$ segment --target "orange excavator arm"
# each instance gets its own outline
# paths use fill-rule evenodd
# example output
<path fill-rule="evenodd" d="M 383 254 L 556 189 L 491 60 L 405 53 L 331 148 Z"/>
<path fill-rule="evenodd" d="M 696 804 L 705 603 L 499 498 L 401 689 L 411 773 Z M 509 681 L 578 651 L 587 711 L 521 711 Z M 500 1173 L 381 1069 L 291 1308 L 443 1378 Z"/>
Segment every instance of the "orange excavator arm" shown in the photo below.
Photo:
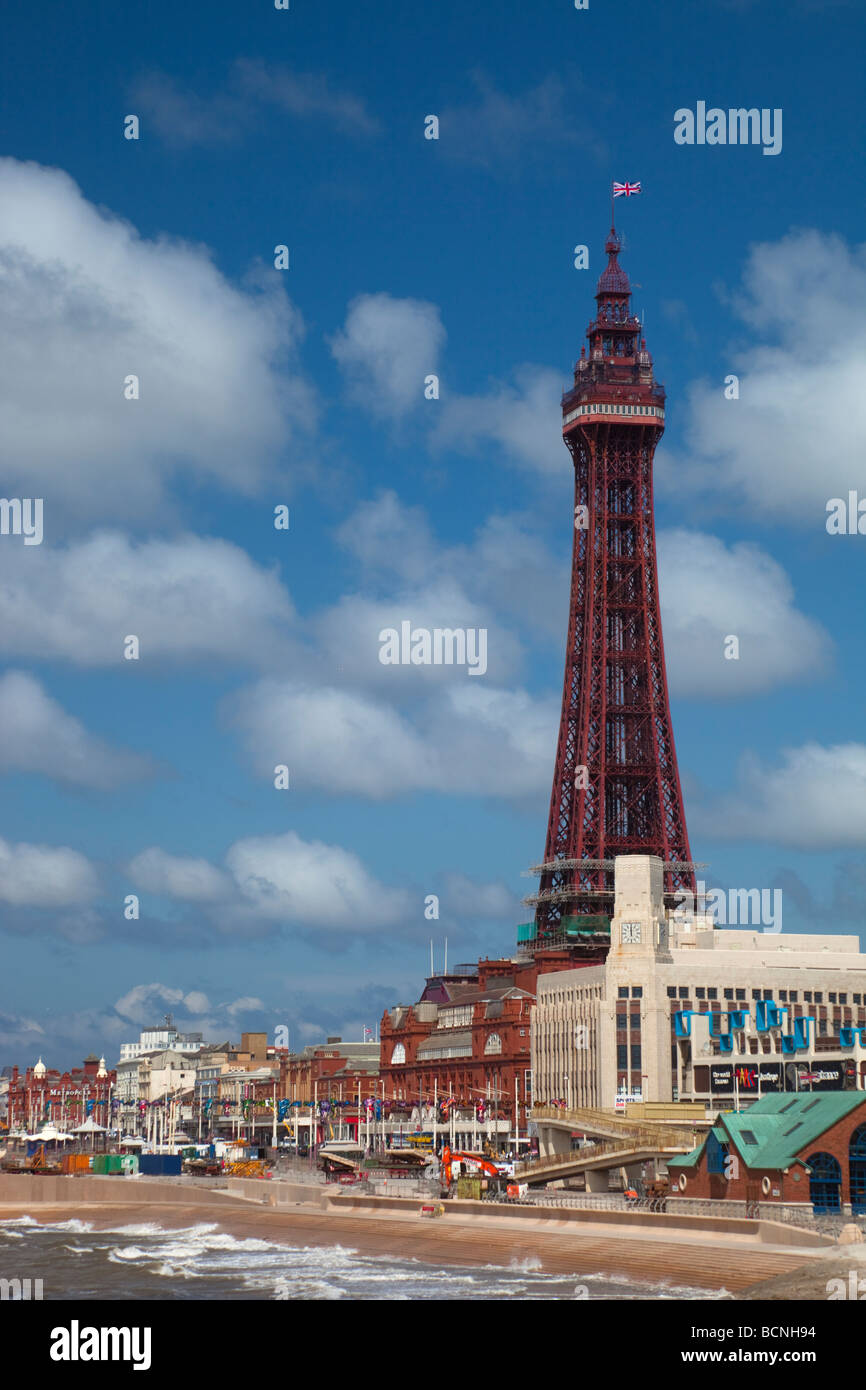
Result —
<path fill-rule="evenodd" d="M 443 1174 L 446 1180 L 450 1185 L 451 1177 L 451 1166 L 453 1161 L 460 1160 L 474 1165 L 482 1171 L 485 1175 L 497 1178 L 501 1176 L 494 1164 L 482 1156 L 474 1153 L 461 1151 L 452 1151 L 445 1149 L 443 1153 Z"/>

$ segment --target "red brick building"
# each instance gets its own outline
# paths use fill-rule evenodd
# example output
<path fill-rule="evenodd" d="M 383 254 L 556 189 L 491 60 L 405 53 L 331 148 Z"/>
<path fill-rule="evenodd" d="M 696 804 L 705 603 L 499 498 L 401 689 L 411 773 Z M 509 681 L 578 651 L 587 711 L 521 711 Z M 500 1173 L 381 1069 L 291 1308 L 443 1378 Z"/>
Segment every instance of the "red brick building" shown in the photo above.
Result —
<path fill-rule="evenodd" d="M 314 1100 L 322 1101 L 357 1102 L 359 1090 L 362 1102 L 369 1097 L 381 1099 L 382 1093 L 379 1083 L 379 1045 L 374 1042 L 344 1042 L 340 1037 L 331 1037 L 325 1043 L 308 1046 L 299 1053 L 288 1054 L 281 1061 L 279 1096 L 294 1102 L 307 1103 Z"/>
<path fill-rule="evenodd" d="M 380 1071 L 386 1101 L 429 1102 L 450 1099 L 464 1106 L 476 1106 L 503 1119 L 519 1120 L 532 1102 L 530 1051 L 530 1008 L 534 1002 L 537 975 L 555 970 L 574 969 L 575 959 L 565 951 L 538 952 L 532 960 L 486 959 L 471 967 L 457 967 L 454 973 L 430 976 L 418 1003 L 386 1011 L 382 1018 Z"/>
<path fill-rule="evenodd" d="M 797 1203 L 818 1213 L 835 1212 L 866 1216 L 866 1095 L 857 1091 L 798 1092 L 767 1094 L 743 1111 L 721 1114 L 704 1142 L 692 1153 L 667 1162 L 672 1191 L 681 1197 L 765 1203 Z"/>
<path fill-rule="evenodd" d="M 22 1074 L 13 1066 L 8 1095 L 8 1123 L 11 1131 L 35 1132 L 44 1124 L 50 1123 L 60 1129 L 70 1130 L 81 1124 L 91 1115 L 97 1123 L 107 1128 L 111 1125 L 111 1093 L 116 1081 L 116 1072 L 106 1070 L 105 1061 L 92 1054 L 85 1058 L 82 1066 L 63 1073 L 46 1067 L 41 1059 Z"/>

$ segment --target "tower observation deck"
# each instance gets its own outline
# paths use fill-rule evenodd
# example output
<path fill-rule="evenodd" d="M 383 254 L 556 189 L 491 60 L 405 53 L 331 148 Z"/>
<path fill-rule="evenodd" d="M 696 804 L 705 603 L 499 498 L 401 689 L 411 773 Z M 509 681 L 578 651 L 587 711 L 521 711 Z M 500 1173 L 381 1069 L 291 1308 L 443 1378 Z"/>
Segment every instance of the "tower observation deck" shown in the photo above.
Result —
<path fill-rule="evenodd" d="M 608 944 L 615 855 L 656 855 L 665 861 L 665 895 L 695 887 L 670 715 L 658 597 L 652 475 L 654 451 L 665 427 L 665 391 L 654 378 L 653 363 L 631 305 L 631 282 L 619 263 L 620 241 L 613 228 L 605 244 L 608 261 L 596 289 L 597 308 L 570 387 L 562 397 L 562 430 L 575 470 L 573 562 L 562 707 L 544 859 L 533 871 L 540 874 L 539 891 L 524 901 L 535 907 L 535 922 L 520 930 L 523 950 L 569 943 L 598 954 Z"/>

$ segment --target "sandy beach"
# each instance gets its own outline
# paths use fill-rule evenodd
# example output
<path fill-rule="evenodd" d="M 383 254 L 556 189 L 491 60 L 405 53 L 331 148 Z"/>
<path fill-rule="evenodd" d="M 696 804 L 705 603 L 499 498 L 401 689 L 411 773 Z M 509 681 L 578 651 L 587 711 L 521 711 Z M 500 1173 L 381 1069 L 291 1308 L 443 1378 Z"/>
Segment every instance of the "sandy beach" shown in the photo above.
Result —
<path fill-rule="evenodd" d="M 87 1191 L 94 1180 L 71 1179 L 70 1201 L 11 1200 L 9 1182 L 3 1183 L 0 1220 L 27 1215 L 41 1223 L 77 1218 L 100 1230 L 151 1222 L 171 1231 L 208 1222 L 238 1239 L 253 1237 L 294 1246 L 338 1246 L 367 1253 L 452 1265 L 507 1267 L 527 1263 L 554 1274 L 619 1276 L 661 1285 L 723 1290 L 737 1297 L 751 1287 L 788 1276 L 813 1262 L 821 1252 L 804 1247 L 775 1245 L 736 1232 L 696 1232 L 666 1228 L 649 1217 L 624 1229 L 597 1219 L 578 1225 L 565 1221 L 560 1210 L 526 1214 L 518 1221 L 510 1213 L 470 1214 L 447 1209 L 440 1218 L 421 1217 L 419 1202 L 407 1202 L 402 1210 L 353 1207 L 312 1188 L 308 1198 L 284 1207 L 270 1205 L 271 1193 L 265 1189 L 257 1201 L 199 1188 L 192 1192 L 167 1184 L 137 1194 L 121 1190 L 122 1179 L 101 1180 L 99 1194 Z"/>

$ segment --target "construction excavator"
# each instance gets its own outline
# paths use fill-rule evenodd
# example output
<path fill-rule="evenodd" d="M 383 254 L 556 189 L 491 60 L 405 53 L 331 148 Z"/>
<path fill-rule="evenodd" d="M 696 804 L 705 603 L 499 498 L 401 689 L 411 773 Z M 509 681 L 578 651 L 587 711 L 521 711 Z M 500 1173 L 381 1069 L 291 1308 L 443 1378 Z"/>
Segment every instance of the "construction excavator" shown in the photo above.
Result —
<path fill-rule="evenodd" d="M 447 1145 L 442 1152 L 440 1167 L 440 1181 L 444 1195 L 452 1195 L 456 1185 L 456 1176 L 453 1165 L 459 1164 L 464 1173 L 469 1176 L 481 1175 L 488 1180 L 486 1184 L 488 1194 L 498 1194 L 505 1191 L 507 1180 L 500 1172 L 493 1162 L 482 1154 L 465 1151 L 452 1151 Z"/>

